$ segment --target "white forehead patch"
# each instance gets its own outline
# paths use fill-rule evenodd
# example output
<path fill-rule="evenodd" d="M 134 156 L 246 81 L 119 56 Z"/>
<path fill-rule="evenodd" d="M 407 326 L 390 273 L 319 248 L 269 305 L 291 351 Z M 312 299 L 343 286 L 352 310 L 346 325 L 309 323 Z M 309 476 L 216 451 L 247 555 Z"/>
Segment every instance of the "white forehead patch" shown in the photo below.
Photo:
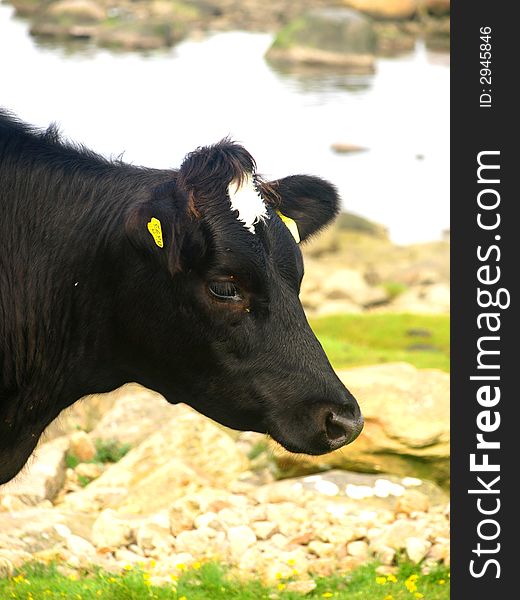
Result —
<path fill-rule="evenodd" d="M 255 230 L 254 225 L 260 221 L 268 218 L 267 208 L 260 194 L 256 188 L 251 174 L 247 174 L 244 179 L 241 185 L 235 180 L 230 183 L 228 187 L 228 192 L 231 204 L 231 209 L 238 211 L 238 220 L 243 222 L 244 227 L 254 234 Z"/>

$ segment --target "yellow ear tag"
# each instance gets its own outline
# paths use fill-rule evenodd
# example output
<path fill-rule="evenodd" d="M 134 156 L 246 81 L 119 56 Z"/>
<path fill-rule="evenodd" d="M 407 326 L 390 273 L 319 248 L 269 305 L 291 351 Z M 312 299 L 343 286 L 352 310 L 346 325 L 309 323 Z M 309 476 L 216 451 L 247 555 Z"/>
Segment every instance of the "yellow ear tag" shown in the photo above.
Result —
<path fill-rule="evenodd" d="M 279 211 L 276 211 L 278 215 L 287 227 L 294 238 L 297 244 L 299 244 L 301 240 L 296 222 L 291 218 L 284 215 Z"/>
<path fill-rule="evenodd" d="M 163 248 L 164 245 L 163 242 L 162 230 L 160 221 L 156 217 L 152 217 L 150 221 L 147 223 L 147 227 L 155 242 L 158 247 Z"/>

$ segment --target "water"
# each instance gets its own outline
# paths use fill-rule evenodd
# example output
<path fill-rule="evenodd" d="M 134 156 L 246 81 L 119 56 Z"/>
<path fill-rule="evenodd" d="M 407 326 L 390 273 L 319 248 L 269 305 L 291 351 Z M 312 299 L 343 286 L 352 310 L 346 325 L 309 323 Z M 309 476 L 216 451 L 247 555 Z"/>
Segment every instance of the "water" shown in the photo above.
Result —
<path fill-rule="evenodd" d="M 105 155 L 123 155 L 127 162 L 162 168 L 179 166 L 184 155 L 198 146 L 215 142 L 228 134 L 243 143 L 256 158 L 260 172 L 274 178 L 295 173 L 313 173 L 329 179 L 339 187 L 345 208 L 388 226 L 393 241 L 407 243 L 439 239 L 442 230 L 449 227 L 449 65 L 446 55 L 430 54 L 420 42 L 414 53 L 400 58 L 378 60 L 376 76 L 368 77 L 322 74 L 294 74 L 273 70 L 262 57 L 271 42 L 271 34 L 236 32 L 213 34 L 198 40 L 185 41 L 174 48 L 145 55 L 138 53 L 116 53 L 87 46 L 74 52 L 60 46 L 43 45 L 29 36 L 27 22 L 12 18 L 13 8 L 0 4 L 0 103 L 27 121 L 44 127 L 56 120 L 67 137 L 77 140 Z M 347 142 L 369 148 L 367 152 L 338 156 L 329 148 L 333 142 Z"/>

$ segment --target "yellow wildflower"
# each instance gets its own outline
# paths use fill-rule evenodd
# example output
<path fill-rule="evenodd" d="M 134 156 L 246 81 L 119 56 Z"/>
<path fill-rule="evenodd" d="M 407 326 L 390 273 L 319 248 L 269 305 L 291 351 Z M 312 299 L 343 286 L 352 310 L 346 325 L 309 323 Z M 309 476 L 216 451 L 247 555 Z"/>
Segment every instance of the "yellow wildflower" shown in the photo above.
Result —
<path fill-rule="evenodd" d="M 377 576 L 375 580 L 378 585 L 385 585 L 387 582 L 387 578 L 384 576 Z"/>
<path fill-rule="evenodd" d="M 322 597 L 327 598 L 329 598 L 333 596 L 334 595 L 330 592 L 324 592 L 323 594 L 322 592 Z"/>
<path fill-rule="evenodd" d="M 128 564 L 127 564 L 123 566 L 124 570 L 129 571 L 133 569 L 132 565 Z"/>
<path fill-rule="evenodd" d="M 397 581 L 397 579 L 395 575 L 390 573 L 390 574 L 387 575 L 387 580 L 392 583 L 396 583 Z"/>
<path fill-rule="evenodd" d="M 197 561 L 192 564 L 192 568 L 196 570 L 200 569 L 202 565 L 201 566 L 201 562 Z"/>
<path fill-rule="evenodd" d="M 287 559 L 287 564 L 290 566 L 294 566 L 296 563 L 295 559 L 289 559 L 288 561 Z"/>
<path fill-rule="evenodd" d="M 278 571 L 275 575 L 276 579 L 282 579 L 283 577 L 283 575 L 279 572 Z"/>
<path fill-rule="evenodd" d="M 278 583 L 277 588 L 280 592 L 281 591 L 287 586 L 283 583 Z"/>
<path fill-rule="evenodd" d="M 385 596 L 384 599 L 385 600 L 393 600 L 393 596 L 390 594 L 389 594 Z"/>
<path fill-rule="evenodd" d="M 422 593 L 418 592 L 415 593 L 415 598 L 420 599 L 424 598 L 424 595 Z"/>
<path fill-rule="evenodd" d="M 444 585 L 446 583 L 445 579 L 441 579 L 436 582 L 440 585 Z"/>

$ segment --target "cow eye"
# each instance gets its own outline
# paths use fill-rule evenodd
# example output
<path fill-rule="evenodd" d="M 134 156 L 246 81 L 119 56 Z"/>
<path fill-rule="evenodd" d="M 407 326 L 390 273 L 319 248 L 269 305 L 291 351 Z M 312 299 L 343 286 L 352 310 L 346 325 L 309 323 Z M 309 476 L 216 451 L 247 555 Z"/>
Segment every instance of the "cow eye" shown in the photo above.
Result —
<path fill-rule="evenodd" d="M 232 302 L 239 302 L 243 300 L 243 297 L 237 285 L 231 282 L 223 281 L 210 282 L 208 288 L 210 292 L 213 296 L 219 300 L 223 301 Z"/>

